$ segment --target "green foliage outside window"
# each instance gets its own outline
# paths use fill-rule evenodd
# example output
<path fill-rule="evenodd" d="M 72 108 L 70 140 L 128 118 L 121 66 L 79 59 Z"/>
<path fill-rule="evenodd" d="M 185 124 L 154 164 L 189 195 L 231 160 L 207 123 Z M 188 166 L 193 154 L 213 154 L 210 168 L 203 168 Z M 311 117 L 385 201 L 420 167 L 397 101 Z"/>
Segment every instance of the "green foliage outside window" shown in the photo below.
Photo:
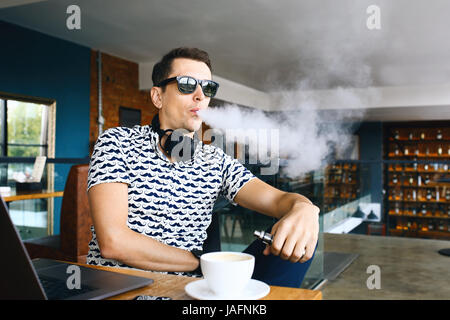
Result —
<path fill-rule="evenodd" d="M 9 144 L 45 144 L 46 142 L 41 141 L 41 136 L 43 128 L 42 124 L 44 119 L 46 105 L 34 104 L 10 100 L 8 101 L 7 120 L 8 150 L 7 156 L 14 157 L 34 157 L 40 155 L 40 151 L 41 147 L 31 146 L 15 146 Z"/>

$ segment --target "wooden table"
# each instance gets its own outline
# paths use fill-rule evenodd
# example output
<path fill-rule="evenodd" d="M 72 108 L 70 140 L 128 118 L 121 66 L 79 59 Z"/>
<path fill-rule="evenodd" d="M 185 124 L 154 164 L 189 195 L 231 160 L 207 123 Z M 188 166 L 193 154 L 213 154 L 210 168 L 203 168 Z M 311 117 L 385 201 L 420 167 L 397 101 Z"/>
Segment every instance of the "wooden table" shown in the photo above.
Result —
<path fill-rule="evenodd" d="M 4 201 L 7 202 L 35 199 L 41 199 L 55 197 L 62 197 L 64 192 L 62 191 L 48 191 L 42 190 L 44 191 L 35 192 L 37 191 L 31 192 L 18 192 L 12 191 L 10 195 L 6 196 L 3 196 Z"/>
<path fill-rule="evenodd" d="M 150 285 L 137 289 L 112 297 L 108 298 L 108 300 L 130 300 L 139 295 L 145 295 L 169 297 L 175 300 L 193 300 L 190 296 L 185 293 L 184 287 L 190 282 L 199 280 L 199 278 L 163 274 L 130 269 L 125 269 L 110 267 L 93 266 L 84 264 L 78 264 L 83 266 L 131 275 L 144 277 L 153 279 L 155 281 Z M 302 289 L 274 286 L 270 286 L 270 293 L 261 300 L 322 300 L 322 295 L 321 291 L 315 290 Z"/>

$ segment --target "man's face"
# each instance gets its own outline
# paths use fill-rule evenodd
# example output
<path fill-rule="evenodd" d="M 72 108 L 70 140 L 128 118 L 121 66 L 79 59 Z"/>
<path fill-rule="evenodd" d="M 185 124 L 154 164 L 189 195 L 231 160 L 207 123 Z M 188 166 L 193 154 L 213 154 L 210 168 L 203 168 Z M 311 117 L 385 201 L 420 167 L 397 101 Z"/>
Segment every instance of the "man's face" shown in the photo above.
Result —
<path fill-rule="evenodd" d="M 177 82 L 173 81 L 166 85 L 164 92 L 159 88 L 152 88 L 160 91 L 160 106 L 155 105 L 160 108 L 160 121 L 162 129 L 185 129 L 191 132 L 199 130 L 201 126 L 202 120 L 195 110 L 202 110 L 207 108 L 211 98 L 204 95 L 200 85 L 198 85 L 195 91 L 190 94 L 181 93 L 178 89 Z M 172 71 L 168 78 L 179 76 L 190 76 L 199 80 L 207 79 L 211 80 L 212 76 L 209 68 L 206 64 L 202 62 L 184 58 L 177 58 L 172 61 Z"/>

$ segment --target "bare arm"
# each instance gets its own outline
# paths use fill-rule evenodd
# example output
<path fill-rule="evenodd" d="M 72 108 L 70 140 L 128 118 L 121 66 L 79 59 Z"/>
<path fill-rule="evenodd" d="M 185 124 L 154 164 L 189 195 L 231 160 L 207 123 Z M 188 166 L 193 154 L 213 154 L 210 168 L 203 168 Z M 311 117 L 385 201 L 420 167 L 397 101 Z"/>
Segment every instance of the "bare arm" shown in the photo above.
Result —
<path fill-rule="evenodd" d="M 300 194 L 285 192 L 271 186 L 259 179 L 255 178 L 245 184 L 235 197 L 235 202 L 244 207 L 279 219 L 270 232 L 274 235 L 273 244 L 265 249 L 264 254 L 272 253 L 292 262 L 306 262 L 311 258 L 318 240 L 319 226 L 319 208 L 312 204 L 310 200 Z"/>
<path fill-rule="evenodd" d="M 93 221 L 101 254 L 104 258 L 117 260 L 130 266 L 146 270 L 163 271 L 190 271 L 194 270 L 198 267 L 199 263 L 198 259 L 188 251 L 169 246 L 147 236 L 136 232 L 127 227 L 128 209 L 128 186 L 123 183 L 104 183 L 96 185 L 89 189 L 88 196 Z"/>

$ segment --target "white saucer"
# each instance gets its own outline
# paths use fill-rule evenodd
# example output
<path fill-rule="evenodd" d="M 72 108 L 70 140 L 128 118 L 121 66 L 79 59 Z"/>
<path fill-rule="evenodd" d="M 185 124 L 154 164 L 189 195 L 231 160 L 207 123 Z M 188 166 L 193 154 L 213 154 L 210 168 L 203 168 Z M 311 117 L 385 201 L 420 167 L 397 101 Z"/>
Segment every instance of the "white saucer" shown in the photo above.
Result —
<path fill-rule="evenodd" d="M 185 286 L 185 290 L 188 295 L 195 299 L 202 300 L 254 300 L 262 298 L 266 296 L 270 291 L 270 287 L 266 284 L 258 280 L 250 279 L 249 283 L 245 288 L 243 292 L 238 296 L 226 297 L 218 296 L 211 291 L 208 286 L 205 278 L 201 280 L 191 282 Z"/>

